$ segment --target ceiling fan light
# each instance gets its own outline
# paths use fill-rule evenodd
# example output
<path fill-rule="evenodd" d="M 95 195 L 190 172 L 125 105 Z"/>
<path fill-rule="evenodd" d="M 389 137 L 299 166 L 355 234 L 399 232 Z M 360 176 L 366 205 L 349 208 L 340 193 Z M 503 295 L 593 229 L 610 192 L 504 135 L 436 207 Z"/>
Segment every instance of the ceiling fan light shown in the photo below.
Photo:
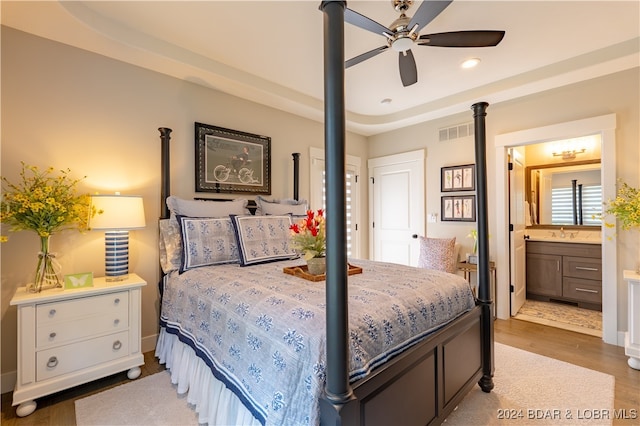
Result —
<path fill-rule="evenodd" d="M 478 58 L 471 58 L 462 62 L 461 66 L 463 69 L 467 69 L 472 68 L 478 65 L 479 64 L 481 60 Z"/>
<path fill-rule="evenodd" d="M 392 49 L 398 52 L 404 52 L 410 49 L 412 46 L 414 42 L 411 38 L 407 37 L 401 37 L 392 42 Z"/>

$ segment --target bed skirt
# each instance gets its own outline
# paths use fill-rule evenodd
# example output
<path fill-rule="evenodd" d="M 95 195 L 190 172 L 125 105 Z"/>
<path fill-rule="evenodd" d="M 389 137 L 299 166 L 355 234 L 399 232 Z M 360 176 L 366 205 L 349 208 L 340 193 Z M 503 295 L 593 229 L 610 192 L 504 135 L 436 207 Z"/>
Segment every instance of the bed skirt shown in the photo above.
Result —
<path fill-rule="evenodd" d="M 218 425 L 236 425 L 257 426 L 261 424 L 241 402 L 222 382 L 215 378 L 207 365 L 197 356 L 191 347 L 181 342 L 175 334 L 167 333 L 163 326 L 160 331 L 155 354 L 161 364 L 166 364 L 166 368 L 169 370 L 172 384 L 177 385 L 177 393 L 181 395 L 187 393 L 187 402 L 193 406 L 198 416 L 199 424 Z"/>

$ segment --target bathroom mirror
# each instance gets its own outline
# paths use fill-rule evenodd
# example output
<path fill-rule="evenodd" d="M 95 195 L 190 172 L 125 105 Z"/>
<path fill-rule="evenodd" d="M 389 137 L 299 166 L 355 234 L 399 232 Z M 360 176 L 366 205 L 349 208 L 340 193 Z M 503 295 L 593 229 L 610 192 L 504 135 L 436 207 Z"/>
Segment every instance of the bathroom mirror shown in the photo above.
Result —
<path fill-rule="evenodd" d="M 569 164 L 548 164 L 525 167 L 525 199 L 528 204 L 530 216 L 526 221 L 526 227 L 533 228 L 539 227 L 543 228 L 556 227 L 593 229 L 601 226 L 601 220 L 596 216 L 602 212 L 601 161 L 597 160 L 574 161 Z"/>

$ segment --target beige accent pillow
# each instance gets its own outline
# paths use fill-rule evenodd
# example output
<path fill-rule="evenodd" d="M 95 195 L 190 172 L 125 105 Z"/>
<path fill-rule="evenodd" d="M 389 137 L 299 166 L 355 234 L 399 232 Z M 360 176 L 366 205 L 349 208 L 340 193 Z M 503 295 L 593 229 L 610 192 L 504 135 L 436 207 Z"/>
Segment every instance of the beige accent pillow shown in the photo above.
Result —
<path fill-rule="evenodd" d="M 439 270 L 451 273 L 455 273 L 457 266 L 457 262 L 455 246 L 456 237 L 448 239 L 444 238 L 437 238 L 419 237 L 420 249 L 420 253 L 418 263 L 418 267 L 429 269 Z"/>

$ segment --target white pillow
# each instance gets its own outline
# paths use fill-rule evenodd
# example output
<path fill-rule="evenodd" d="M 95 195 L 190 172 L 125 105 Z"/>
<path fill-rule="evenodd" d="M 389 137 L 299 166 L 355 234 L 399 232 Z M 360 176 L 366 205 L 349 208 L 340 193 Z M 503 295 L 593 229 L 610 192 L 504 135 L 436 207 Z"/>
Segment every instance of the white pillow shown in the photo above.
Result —
<path fill-rule="evenodd" d="M 227 201 L 184 200 L 175 196 L 170 196 L 166 199 L 166 203 L 172 215 L 172 216 L 179 215 L 191 217 L 197 217 L 216 218 L 227 217 L 232 214 L 240 215 L 249 214 L 247 207 L 248 199 L 238 199 Z"/>
<path fill-rule="evenodd" d="M 257 208 L 255 212 L 256 216 L 265 215 L 282 215 L 291 214 L 298 216 L 306 215 L 308 208 L 306 200 L 284 199 L 278 200 L 277 198 L 270 201 L 258 195 L 256 198 L 256 202 Z"/>
<path fill-rule="evenodd" d="M 455 253 L 455 237 L 449 239 L 443 238 L 430 238 L 419 236 L 420 250 L 418 263 L 418 267 L 429 269 L 439 270 L 451 273 L 455 273 L 457 268 L 457 257 Z"/>
<path fill-rule="evenodd" d="M 233 224 L 239 252 L 240 266 L 244 266 L 281 260 L 296 259 L 299 255 L 291 245 L 291 234 L 290 227 L 292 222 L 290 215 L 246 216 L 231 215 L 231 219 Z"/>
<path fill-rule="evenodd" d="M 179 224 L 183 247 L 180 268 L 180 273 L 193 268 L 210 265 L 230 263 L 237 263 L 239 259 L 236 239 L 230 218 L 196 218 L 177 215 L 177 220 Z"/>

